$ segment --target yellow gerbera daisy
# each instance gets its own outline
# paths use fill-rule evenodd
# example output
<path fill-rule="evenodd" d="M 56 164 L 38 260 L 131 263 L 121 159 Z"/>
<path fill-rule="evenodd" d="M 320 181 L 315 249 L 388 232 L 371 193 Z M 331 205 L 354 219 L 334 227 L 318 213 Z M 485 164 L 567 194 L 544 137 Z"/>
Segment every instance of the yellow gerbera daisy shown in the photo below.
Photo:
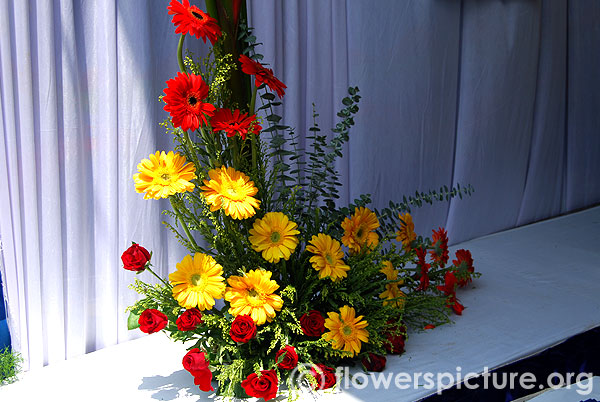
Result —
<path fill-rule="evenodd" d="M 387 299 L 383 303 L 384 306 L 390 304 L 398 308 L 402 308 L 404 305 L 406 296 L 404 292 L 403 292 L 398 288 L 403 284 L 402 280 L 396 283 L 390 283 L 386 284 L 386 290 L 379 295 L 380 299 Z"/>
<path fill-rule="evenodd" d="M 156 151 L 156 153 L 149 155 L 149 159 L 144 159 L 138 164 L 137 168 L 139 172 L 133 175 L 136 193 L 144 193 L 144 199 L 152 198 L 157 199 L 166 198 L 174 194 L 189 191 L 193 191 L 195 185 L 190 181 L 196 179 L 195 170 L 195 166 L 191 163 L 186 163 L 185 155 L 175 154 L 171 151 L 166 154 L 164 151 Z"/>
<path fill-rule="evenodd" d="M 231 167 L 222 166 L 218 169 L 213 169 L 208 172 L 210 180 L 203 180 L 205 185 L 201 187 L 207 202 L 210 206 L 211 211 L 222 209 L 226 215 L 230 216 L 234 219 L 245 219 L 254 216 L 256 212 L 255 209 L 259 209 L 260 201 L 253 197 L 258 191 L 253 182 L 242 172 L 237 171 Z"/>
<path fill-rule="evenodd" d="M 344 234 L 342 238 L 342 243 L 348 247 L 353 254 L 359 253 L 365 246 L 369 248 L 377 246 L 379 239 L 377 233 L 373 232 L 380 226 L 378 220 L 375 214 L 367 208 L 363 207 L 356 207 L 354 215 L 350 218 L 345 218 L 342 223 L 342 227 L 344 230 Z"/>
<path fill-rule="evenodd" d="M 416 239 L 416 234 L 414 231 L 414 224 L 411 216 L 408 212 L 403 215 L 399 213 L 399 217 L 401 220 L 400 230 L 396 232 L 397 235 L 396 240 L 402 243 L 405 249 L 410 248 L 410 244 Z"/>
<path fill-rule="evenodd" d="M 318 271 L 321 279 L 328 277 L 333 281 L 337 279 L 346 277 L 350 267 L 344 263 L 343 258 L 344 254 L 338 241 L 327 235 L 320 233 L 314 236 L 306 247 L 306 250 L 315 255 L 309 259 L 314 269 Z"/>
<path fill-rule="evenodd" d="M 222 298 L 225 286 L 222 266 L 217 263 L 212 256 L 201 253 L 196 253 L 193 258 L 187 254 L 182 261 L 176 265 L 177 270 L 169 275 L 169 279 L 173 287 L 173 296 L 181 306 L 187 309 L 196 307 L 201 310 L 210 310 L 215 304 L 215 299 Z"/>
<path fill-rule="evenodd" d="M 296 236 L 300 233 L 297 229 L 297 224 L 289 220 L 287 216 L 280 212 L 268 212 L 262 219 L 258 219 L 253 223 L 253 228 L 249 230 L 250 235 L 249 239 L 254 250 L 258 252 L 262 252 L 262 257 L 269 262 L 278 263 L 281 258 L 288 260 L 291 254 L 298 245 L 298 240 Z"/>
<path fill-rule="evenodd" d="M 368 326 L 368 321 L 362 320 L 364 316 L 355 317 L 356 313 L 354 308 L 346 305 L 340 308 L 340 313 L 332 312 L 328 312 L 328 317 L 325 321 L 325 327 L 330 331 L 323 334 L 321 338 L 331 342 L 334 349 L 346 351 L 352 357 L 356 354 L 360 353 L 361 346 L 361 342 L 368 343 L 368 339 L 369 335 L 368 331 L 364 328 Z"/>
<path fill-rule="evenodd" d="M 283 303 L 281 297 L 273 293 L 280 287 L 275 281 L 271 279 L 272 272 L 258 269 L 249 271 L 243 276 L 232 276 L 227 280 L 230 287 L 227 287 L 224 297 L 226 301 L 230 302 L 229 313 L 234 316 L 243 315 L 249 315 L 257 325 L 261 325 L 268 321 L 270 323 L 275 316 L 277 311 L 281 310 Z"/>
<path fill-rule="evenodd" d="M 379 271 L 382 273 L 386 275 L 386 279 L 389 280 L 396 280 L 398 276 L 398 272 L 393 266 L 391 262 L 392 261 L 383 261 L 383 268 Z"/>

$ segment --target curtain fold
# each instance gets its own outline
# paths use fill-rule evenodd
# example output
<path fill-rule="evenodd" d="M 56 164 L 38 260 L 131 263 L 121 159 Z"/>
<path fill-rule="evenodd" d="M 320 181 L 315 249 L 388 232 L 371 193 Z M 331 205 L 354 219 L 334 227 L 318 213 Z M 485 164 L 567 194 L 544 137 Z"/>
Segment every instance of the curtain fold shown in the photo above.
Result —
<path fill-rule="evenodd" d="M 370 193 L 377 209 L 414 192 L 458 183 L 474 185 L 475 193 L 471 197 L 413 211 L 419 234 L 430 235 L 431 229 L 445 226 L 453 243 L 600 203 L 600 54 L 600 4 L 594 0 L 562 1 L 346 0 L 251 0 L 248 13 L 266 63 L 288 87 L 280 113 L 299 137 L 300 147 L 308 147 L 314 101 L 322 134 L 331 133 L 348 86 L 359 86 L 362 100 L 343 158 L 337 165 L 343 186 L 339 205 L 345 205 L 363 193 Z M 159 274 L 166 275 L 186 253 L 162 223 L 166 201 L 146 201 L 134 191 L 132 176 L 140 160 L 156 150 L 172 150 L 173 142 L 158 124 L 167 117 L 158 99 L 166 81 L 178 72 L 175 54 L 178 39 L 166 11 L 168 0 L 84 0 L 26 1 L 0 0 L 0 256 L 13 346 L 21 352 L 32 369 L 139 336 L 139 332 L 127 332 L 125 308 L 139 298 L 128 286 L 135 276 L 121 269 L 120 255 L 134 240 L 154 252 L 153 262 Z M 208 48 L 201 41 L 188 38 L 185 46 L 201 56 Z"/>

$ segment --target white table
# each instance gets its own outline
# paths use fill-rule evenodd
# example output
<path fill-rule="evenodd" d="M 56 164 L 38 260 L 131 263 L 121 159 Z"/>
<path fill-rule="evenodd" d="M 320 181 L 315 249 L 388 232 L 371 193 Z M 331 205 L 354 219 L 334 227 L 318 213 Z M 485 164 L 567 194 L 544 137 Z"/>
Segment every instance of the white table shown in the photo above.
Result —
<path fill-rule="evenodd" d="M 456 377 L 458 365 L 462 374 L 496 368 L 546 349 L 572 336 L 600 325 L 600 298 L 598 294 L 600 279 L 600 207 L 469 241 L 454 248 L 469 248 L 474 256 L 476 268 L 484 275 L 469 289 L 459 292 L 459 298 L 467 307 L 461 316 L 455 316 L 455 324 L 411 335 L 407 343 L 407 351 L 402 357 L 390 356 L 385 374 L 395 376 L 404 373 L 403 381 L 415 379 L 415 373 L 431 372 L 433 376 L 446 372 Z M 192 378 L 180 365 L 185 349 L 183 345 L 170 342 L 162 333 L 111 347 L 62 363 L 25 373 L 17 383 L 0 388 L 0 402 L 54 400 L 67 401 L 114 401 L 141 402 L 161 400 L 200 401 L 212 399 L 211 395 L 199 391 Z M 335 394 L 325 394 L 323 400 L 350 401 L 371 401 L 376 391 L 378 402 L 414 401 L 436 392 L 436 388 L 427 389 L 425 379 L 419 378 L 416 385 L 400 390 L 392 383 L 388 390 L 374 391 L 372 383 L 363 389 L 351 386 Z"/>

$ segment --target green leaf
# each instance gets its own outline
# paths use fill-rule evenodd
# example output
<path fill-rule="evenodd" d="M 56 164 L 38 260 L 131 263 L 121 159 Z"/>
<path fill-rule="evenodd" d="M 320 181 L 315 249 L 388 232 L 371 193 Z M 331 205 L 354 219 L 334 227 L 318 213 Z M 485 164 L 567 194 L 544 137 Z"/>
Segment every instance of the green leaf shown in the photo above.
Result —
<path fill-rule="evenodd" d="M 127 326 L 128 330 L 132 330 L 138 328 L 139 328 L 139 319 L 140 315 L 138 315 L 132 312 L 130 312 L 127 322 Z"/>

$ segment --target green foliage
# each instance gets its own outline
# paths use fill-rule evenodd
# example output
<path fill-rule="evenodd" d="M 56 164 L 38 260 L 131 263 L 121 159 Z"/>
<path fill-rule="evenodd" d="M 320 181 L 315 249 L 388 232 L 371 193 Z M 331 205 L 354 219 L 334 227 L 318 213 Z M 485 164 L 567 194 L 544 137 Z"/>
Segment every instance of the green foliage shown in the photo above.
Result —
<path fill-rule="evenodd" d="M 0 351 L 0 385 L 4 385 L 9 384 L 14 382 L 18 380 L 18 375 L 21 371 L 21 364 L 23 363 L 23 359 L 19 353 L 13 352 L 9 346 L 8 346 L 1 350 Z"/>

